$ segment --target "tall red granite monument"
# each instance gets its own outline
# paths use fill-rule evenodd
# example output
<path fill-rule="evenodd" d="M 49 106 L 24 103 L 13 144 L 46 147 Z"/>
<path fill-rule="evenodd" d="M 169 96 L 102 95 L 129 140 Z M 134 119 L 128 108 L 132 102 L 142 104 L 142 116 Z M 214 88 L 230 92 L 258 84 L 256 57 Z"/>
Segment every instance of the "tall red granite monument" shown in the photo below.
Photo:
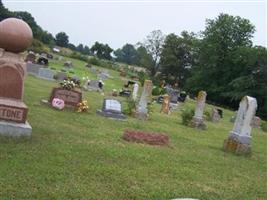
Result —
<path fill-rule="evenodd" d="M 32 129 L 28 122 L 26 121 L 27 117 L 28 109 L 23 101 L 24 85 L 24 81 L 26 74 L 26 64 L 21 54 L 20 53 L 26 50 L 30 46 L 33 37 L 31 27 L 30 29 L 29 25 L 22 20 L 14 18 L 9 18 L 0 22 L 0 135 L 15 136 L 27 136 L 31 135 Z"/>

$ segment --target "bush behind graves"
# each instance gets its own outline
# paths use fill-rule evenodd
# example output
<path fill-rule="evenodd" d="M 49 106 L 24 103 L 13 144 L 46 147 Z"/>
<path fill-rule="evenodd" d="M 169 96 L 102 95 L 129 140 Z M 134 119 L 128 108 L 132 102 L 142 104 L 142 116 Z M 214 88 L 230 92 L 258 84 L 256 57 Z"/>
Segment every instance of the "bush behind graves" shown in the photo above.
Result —
<path fill-rule="evenodd" d="M 192 109 L 190 109 L 186 108 L 188 109 L 183 109 L 181 114 L 182 120 L 182 124 L 188 126 L 194 115 L 194 110 Z"/>

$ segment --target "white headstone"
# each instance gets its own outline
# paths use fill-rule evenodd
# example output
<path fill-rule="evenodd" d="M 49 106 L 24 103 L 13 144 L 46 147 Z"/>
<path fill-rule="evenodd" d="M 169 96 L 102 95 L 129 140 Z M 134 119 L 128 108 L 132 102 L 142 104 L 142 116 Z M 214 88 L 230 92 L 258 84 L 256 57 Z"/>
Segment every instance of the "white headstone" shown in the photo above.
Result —
<path fill-rule="evenodd" d="M 203 114 L 205 105 L 206 97 L 207 95 L 205 91 L 200 91 L 198 94 L 196 107 L 195 110 L 194 118 L 196 118 L 202 120 L 203 120 Z"/>
<path fill-rule="evenodd" d="M 252 130 L 251 124 L 252 120 L 255 115 L 255 114 L 257 107 L 257 101 L 255 98 L 248 96 L 244 96 L 239 105 L 239 107 L 235 121 L 233 129 L 230 133 L 230 137 L 231 136 L 237 139 L 241 143 L 248 144 L 250 143 L 251 135 L 251 128 Z"/>
<path fill-rule="evenodd" d="M 153 86 L 152 85 L 152 81 L 150 80 L 145 80 L 143 89 L 141 97 L 137 108 L 136 117 L 140 119 L 146 119 L 148 115 L 148 111 L 147 106 L 149 99 L 151 96 Z"/>
<path fill-rule="evenodd" d="M 136 101 L 139 87 L 138 83 L 136 83 L 133 85 L 133 89 L 132 96 L 133 100 Z"/>
<path fill-rule="evenodd" d="M 198 94 L 196 106 L 195 111 L 195 113 L 191 122 L 191 126 L 195 128 L 202 129 L 206 129 L 206 126 L 204 122 L 203 114 L 205 105 L 206 97 L 207 95 L 205 91 L 200 91 Z"/>
<path fill-rule="evenodd" d="M 105 104 L 105 108 L 103 109 L 108 110 L 119 112 L 121 112 L 121 105 L 119 101 L 112 99 L 106 99 Z"/>

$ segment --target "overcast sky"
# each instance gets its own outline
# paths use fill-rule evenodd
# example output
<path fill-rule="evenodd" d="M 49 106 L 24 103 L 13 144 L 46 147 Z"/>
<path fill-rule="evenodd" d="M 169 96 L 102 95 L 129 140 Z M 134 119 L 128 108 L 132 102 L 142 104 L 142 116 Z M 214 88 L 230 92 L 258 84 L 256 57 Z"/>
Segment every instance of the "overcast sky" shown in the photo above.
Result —
<path fill-rule="evenodd" d="M 91 46 L 96 41 L 107 43 L 114 49 L 122 47 L 126 43 L 136 44 L 137 42 L 142 41 L 152 30 L 161 29 L 165 34 L 172 33 L 180 34 L 183 30 L 198 32 L 204 30 L 205 26 L 205 19 L 209 18 L 213 19 L 221 13 L 236 15 L 249 19 L 256 26 L 256 32 L 253 39 L 254 45 L 261 45 L 267 47 L 267 5 L 266 0 L 253 0 L 249 2 L 228 0 L 224 1 L 213 0 L 213 2 L 203 1 L 189 1 L 170 0 L 158 2 L 149 0 L 145 0 L 142 4 L 136 0 L 127 0 L 119 2 L 121 0 L 99 0 L 68 1 L 54 0 L 3 0 L 4 5 L 9 9 L 13 11 L 28 11 L 42 28 L 50 32 L 54 35 L 61 31 L 66 32 L 69 37 L 70 42 L 76 45 L 82 43 Z"/>

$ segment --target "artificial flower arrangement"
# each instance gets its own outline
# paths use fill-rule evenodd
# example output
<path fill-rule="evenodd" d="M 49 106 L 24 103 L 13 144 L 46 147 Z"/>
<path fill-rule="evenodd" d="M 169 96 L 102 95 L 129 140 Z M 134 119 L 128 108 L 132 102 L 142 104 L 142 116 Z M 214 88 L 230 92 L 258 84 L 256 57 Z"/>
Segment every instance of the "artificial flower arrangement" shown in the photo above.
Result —
<path fill-rule="evenodd" d="M 74 89 L 77 85 L 74 81 L 67 79 L 69 80 L 65 80 L 62 82 L 60 84 L 63 89 L 70 90 Z"/>
<path fill-rule="evenodd" d="M 89 108 L 88 104 L 86 100 L 83 101 L 77 104 L 77 112 L 87 112 Z"/>

